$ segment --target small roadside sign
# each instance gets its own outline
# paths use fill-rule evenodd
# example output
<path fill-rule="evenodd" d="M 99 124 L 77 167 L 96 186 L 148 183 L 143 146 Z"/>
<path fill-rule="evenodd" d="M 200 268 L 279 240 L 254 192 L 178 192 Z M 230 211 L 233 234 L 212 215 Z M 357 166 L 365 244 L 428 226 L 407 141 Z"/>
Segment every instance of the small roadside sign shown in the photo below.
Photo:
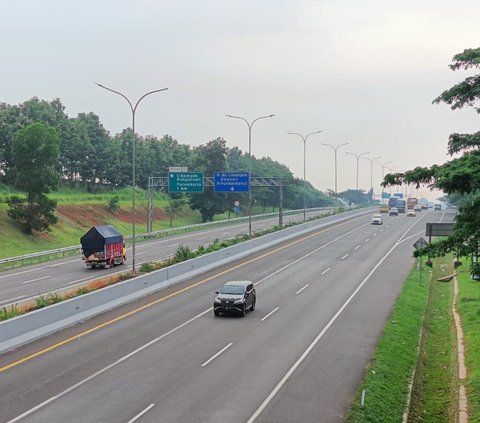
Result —
<path fill-rule="evenodd" d="M 426 223 L 426 231 L 425 235 L 428 236 L 448 236 L 452 234 L 453 233 L 454 223 Z"/>
<path fill-rule="evenodd" d="M 169 172 L 188 172 L 188 167 L 184 167 L 179 166 L 175 167 L 169 167 Z"/>
<path fill-rule="evenodd" d="M 413 244 L 413 245 L 416 250 L 422 249 L 428 246 L 429 245 L 427 241 L 421 237 Z"/>

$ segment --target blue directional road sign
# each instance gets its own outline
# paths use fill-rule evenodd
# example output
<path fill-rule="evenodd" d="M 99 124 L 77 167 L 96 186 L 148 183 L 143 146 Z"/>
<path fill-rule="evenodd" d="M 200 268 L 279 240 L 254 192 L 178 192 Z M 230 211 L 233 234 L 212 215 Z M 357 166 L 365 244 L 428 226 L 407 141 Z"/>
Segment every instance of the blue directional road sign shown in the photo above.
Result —
<path fill-rule="evenodd" d="M 248 192 L 250 188 L 250 180 L 248 172 L 214 172 L 214 192 Z"/>
<path fill-rule="evenodd" d="M 203 172 L 170 172 L 168 180 L 168 188 L 169 192 L 183 192 L 187 193 L 196 192 L 203 192 L 204 188 L 203 179 Z"/>

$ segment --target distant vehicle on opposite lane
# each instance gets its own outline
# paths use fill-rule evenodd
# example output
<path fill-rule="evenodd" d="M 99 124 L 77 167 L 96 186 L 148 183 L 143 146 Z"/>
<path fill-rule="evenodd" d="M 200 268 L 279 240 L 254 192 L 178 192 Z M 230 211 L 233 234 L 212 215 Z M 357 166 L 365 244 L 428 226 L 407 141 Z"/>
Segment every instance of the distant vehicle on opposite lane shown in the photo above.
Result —
<path fill-rule="evenodd" d="M 375 224 L 382 225 L 383 223 L 383 219 L 381 214 L 374 214 L 371 219 L 371 224 Z"/>

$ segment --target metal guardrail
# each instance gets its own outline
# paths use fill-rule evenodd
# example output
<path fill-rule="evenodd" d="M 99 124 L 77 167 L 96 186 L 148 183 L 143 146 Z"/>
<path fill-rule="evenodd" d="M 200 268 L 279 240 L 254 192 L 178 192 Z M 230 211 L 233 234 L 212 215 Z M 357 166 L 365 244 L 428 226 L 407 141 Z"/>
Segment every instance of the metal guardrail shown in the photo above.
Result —
<path fill-rule="evenodd" d="M 33 264 L 56 259 L 68 256 L 81 254 L 81 245 L 71 246 L 7 258 L 0 259 L 0 271 L 4 271 L 10 269 L 23 266 L 29 264 Z M 242 217 L 222 220 L 166 229 L 150 232 L 135 235 L 137 240 L 146 240 L 154 238 L 159 238 L 171 236 L 176 234 L 196 231 L 212 227 L 241 224 L 248 221 L 249 217 Z M 319 212 L 329 212 L 333 210 L 339 209 L 339 207 L 321 207 L 319 208 L 312 208 L 306 210 L 308 214 Z M 252 220 L 261 220 L 278 216 L 278 212 L 258 215 L 252 215 Z M 283 216 L 303 214 L 303 209 L 296 210 L 284 211 Z M 129 235 L 124 237 L 125 240 L 131 240 L 133 236 Z"/>

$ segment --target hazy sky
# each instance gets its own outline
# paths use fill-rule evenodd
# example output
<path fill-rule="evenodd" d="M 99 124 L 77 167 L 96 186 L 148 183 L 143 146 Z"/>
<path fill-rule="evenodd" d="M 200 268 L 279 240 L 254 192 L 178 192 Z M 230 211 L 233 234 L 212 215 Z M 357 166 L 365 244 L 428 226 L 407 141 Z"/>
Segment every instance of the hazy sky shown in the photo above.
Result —
<path fill-rule="evenodd" d="M 334 151 L 322 144 L 350 143 L 338 150 L 338 191 L 356 187 L 356 159 L 344 152 L 360 153 L 371 152 L 367 157 L 381 156 L 380 162 L 392 162 L 398 171 L 445 162 L 448 135 L 453 132 L 473 132 L 478 130 L 479 116 L 471 109 L 452 112 L 446 104 L 432 105 L 432 99 L 469 74 L 462 71 L 453 72 L 448 67 L 453 55 L 466 49 L 479 47 L 480 0 L 407 0 L 400 2 L 380 0 L 246 0 L 233 2 L 228 0 L 81 0 L 0 0 L 0 36 L 1 56 L 0 101 L 15 105 L 35 96 L 47 100 L 60 98 L 70 116 L 91 111 L 99 115 L 106 129 L 115 134 L 131 124 L 131 112 L 123 99 L 97 87 L 92 82 L 98 82 L 122 92 L 134 101 L 150 90 L 167 87 L 168 91 L 147 97 L 138 107 L 136 129 L 140 135 L 171 135 L 181 143 L 197 146 L 219 137 L 226 139 L 228 146 L 248 151 L 248 127 L 243 121 L 226 118 L 226 114 L 243 116 L 250 121 L 259 116 L 275 114 L 274 118 L 257 121 L 252 129 L 252 154 L 258 157 L 268 156 L 286 165 L 299 177 L 303 177 L 303 141 L 285 132 L 307 133 L 322 130 L 322 134 L 310 136 L 307 143 L 307 178 L 318 189 L 334 189 Z M 360 159 L 359 188 L 370 189 L 370 162 Z M 380 183 L 382 167 L 374 165 L 373 171 L 374 188 Z"/>

